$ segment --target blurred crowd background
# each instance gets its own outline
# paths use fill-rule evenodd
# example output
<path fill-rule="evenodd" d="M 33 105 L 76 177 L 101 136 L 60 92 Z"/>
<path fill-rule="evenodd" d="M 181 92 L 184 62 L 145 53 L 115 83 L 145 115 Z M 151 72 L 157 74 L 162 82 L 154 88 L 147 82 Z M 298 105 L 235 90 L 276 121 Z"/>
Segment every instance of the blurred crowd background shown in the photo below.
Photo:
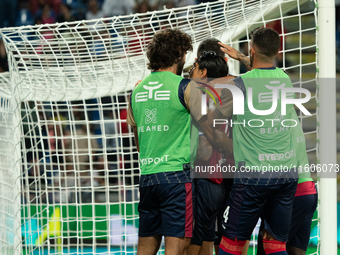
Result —
<path fill-rule="evenodd" d="M 105 17 L 133 14 L 134 13 L 144 13 L 148 11 L 160 10 L 166 8 L 182 7 L 185 6 L 198 4 L 204 2 L 211 2 L 215 0 L 212 0 L 137 0 L 0 0 L 0 27 L 9 27 L 25 25 L 42 24 L 49 24 L 59 22 L 81 20 L 87 20 Z"/>
<path fill-rule="evenodd" d="M 176 7 L 199 4 L 199 3 L 217 1 L 215 0 L 134 0 L 0 0 L 0 28 L 39 24 L 50 24 L 64 22 L 68 22 L 80 20 L 88 20 L 137 13 L 145 13 L 149 11 L 160 10 L 166 8 L 170 9 Z M 0 37 L 0 72 L 8 71 L 7 57 L 3 43 Z"/>

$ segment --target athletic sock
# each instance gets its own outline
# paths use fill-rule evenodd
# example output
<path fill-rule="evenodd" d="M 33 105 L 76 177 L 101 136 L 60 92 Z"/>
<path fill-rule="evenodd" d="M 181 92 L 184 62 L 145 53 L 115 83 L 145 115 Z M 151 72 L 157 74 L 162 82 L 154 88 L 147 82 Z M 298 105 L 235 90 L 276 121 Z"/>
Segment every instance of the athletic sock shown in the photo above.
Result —
<path fill-rule="evenodd" d="M 246 241 L 247 240 L 241 241 L 236 240 L 232 240 L 223 236 L 219 247 L 219 254 L 222 255 L 241 255 L 242 253 L 243 246 L 245 245 Z"/>
<path fill-rule="evenodd" d="M 276 240 L 266 240 L 264 237 L 263 242 L 263 246 L 266 254 L 273 255 L 288 255 L 288 254 L 286 250 L 286 244 L 287 243 Z"/>

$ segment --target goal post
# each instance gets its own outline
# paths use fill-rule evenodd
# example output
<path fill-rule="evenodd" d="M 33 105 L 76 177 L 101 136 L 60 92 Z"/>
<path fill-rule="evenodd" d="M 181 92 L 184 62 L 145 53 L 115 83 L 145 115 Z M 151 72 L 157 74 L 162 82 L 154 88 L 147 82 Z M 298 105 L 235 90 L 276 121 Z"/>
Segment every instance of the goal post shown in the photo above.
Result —
<path fill-rule="evenodd" d="M 20 195 L 21 155 L 20 140 L 21 128 L 18 107 L 20 107 L 20 102 L 17 96 L 13 93 L 13 89 L 10 85 L 9 79 L 10 79 L 9 73 L 5 73 L 0 75 L 0 145 L 0 230 L 0 253 L 8 255 L 13 254 L 21 254 L 22 250 L 21 243 L 21 234 L 20 230 L 21 222 L 20 212 L 21 210 Z"/>
<path fill-rule="evenodd" d="M 335 33 L 336 29 L 335 24 L 335 0 L 318 0 L 318 11 L 318 37 L 319 49 L 318 53 L 319 65 L 319 78 L 320 82 L 319 87 L 319 121 L 320 125 L 319 130 L 319 137 L 320 141 L 319 148 L 320 165 L 328 165 L 327 171 L 331 169 L 331 165 L 337 165 L 336 126 L 336 70 Z M 337 223 L 337 173 L 330 171 L 328 172 L 332 173 L 320 179 L 319 193 L 320 199 L 320 221 L 321 255 L 326 254 L 337 254 L 337 238 Z"/>
<path fill-rule="evenodd" d="M 326 97 L 321 99 L 322 89 L 320 85 L 320 100 L 316 86 L 317 67 L 321 78 L 321 22 L 316 19 L 321 13 L 321 3 L 304 0 L 226 0 L 185 7 L 103 19 L 1 29 L 0 34 L 4 40 L 9 61 L 10 73 L 0 74 L 0 164 L 0 228 L 4 227 L 9 235 L 0 231 L 0 254 L 7 254 L 59 254 L 63 253 L 98 254 L 134 254 L 137 246 L 138 220 L 138 185 L 139 177 L 138 154 L 133 142 L 133 134 L 125 119 L 130 94 L 136 82 L 149 75 L 145 48 L 155 32 L 167 28 L 178 28 L 190 34 L 194 43 L 194 51 L 187 54 L 186 69 L 193 64 L 199 43 L 205 39 L 214 37 L 225 43 L 239 46 L 241 51 L 248 52 L 249 32 L 257 26 L 276 26 L 282 40 L 279 65 L 294 78 L 294 86 L 312 88 L 312 98 L 308 108 L 312 113 L 311 117 L 299 115 L 305 134 L 310 163 L 317 163 L 317 149 L 321 150 L 322 140 L 335 139 L 329 132 L 325 139 L 320 133 L 320 146 L 317 141 L 318 133 L 317 119 L 321 120 L 321 104 L 327 106 Z M 240 74 L 238 64 L 229 58 L 231 74 Z M 315 222 L 315 238 L 319 240 L 319 222 Z M 332 159 L 323 157 L 320 151 L 320 160 L 329 163 Z M 320 254 L 317 247 L 308 254 Z M 15 236 L 14 242 L 8 240 L 8 236 Z M 321 178 L 320 195 L 324 189 Z M 317 26 L 320 39 L 316 40 Z M 322 197 L 320 208 L 324 207 Z M 323 132 L 321 122 L 319 132 Z M 11 179 L 1 178 L 9 175 Z M 6 99 L 9 105 L 3 104 Z"/>

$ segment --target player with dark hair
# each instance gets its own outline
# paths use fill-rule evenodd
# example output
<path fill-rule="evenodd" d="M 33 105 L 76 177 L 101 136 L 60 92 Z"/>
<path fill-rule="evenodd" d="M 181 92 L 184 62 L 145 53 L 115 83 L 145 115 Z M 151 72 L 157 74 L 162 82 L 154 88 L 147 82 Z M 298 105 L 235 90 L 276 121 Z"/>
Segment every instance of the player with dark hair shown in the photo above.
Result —
<path fill-rule="evenodd" d="M 306 254 L 307 249 L 310 237 L 310 231 L 313 215 L 316 209 L 318 196 L 313 180 L 311 177 L 310 172 L 299 171 L 299 178 L 293 204 L 292 217 L 286 249 L 289 255 L 302 255 Z M 230 46 L 224 45 L 224 51 L 232 58 L 237 60 L 245 58 L 244 55 Z M 262 239 L 262 234 L 264 226 L 263 221 L 260 228 L 260 235 L 259 233 L 257 254 L 261 255 L 265 254 Z M 303 154 L 299 159 L 300 161 L 299 165 L 303 168 L 308 167 L 308 159 L 307 154 Z M 299 145 L 303 151 L 305 149 L 305 144 L 304 139 L 299 138 Z"/>
<path fill-rule="evenodd" d="M 217 216 L 224 206 L 225 205 L 221 202 L 225 200 L 225 196 L 227 196 L 222 176 L 208 176 L 213 178 L 208 179 L 206 175 L 200 175 L 199 173 L 195 173 L 195 222 L 192 241 L 188 251 L 188 255 L 206 254 L 207 255 L 213 254 L 213 246 L 215 238 L 215 228 Z M 203 51 L 196 60 L 193 67 L 190 72 L 190 77 L 196 81 L 197 83 L 205 85 L 214 78 L 226 77 L 225 80 L 229 80 L 235 77 L 228 77 L 228 65 L 224 58 L 213 51 Z M 213 149 L 203 132 L 200 132 L 197 159 L 194 166 L 205 167 L 231 163 L 227 160 L 233 156 L 228 154 L 227 158 L 218 150 Z M 228 126 L 223 126 L 223 132 L 228 133 Z M 214 42 L 217 46 L 218 42 Z"/>
<path fill-rule="evenodd" d="M 222 236 L 221 231 L 222 218 L 224 210 L 225 201 L 228 196 L 232 183 L 232 177 L 229 173 L 228 179 L 223 180 L 222 173 L 204 174 L 195 171 L 195 224 L 193 236 L 188 253 L 189 255 L 200 254 L 213 254 L 213 245 L 215 245 L 215 253 L 218 254 L 218 247 Z M 202 51 L 196 60 L 193 67 L 190 71 L 190 77 L 196 81 L 211 92 L 212 96 L 216 91 L 220 96 L 220 89 L 214 89 L 214 83 L 227 83 L 235 77 L 228 74 L 229 70 L 224 54 L 221 50 L 217 39 L 208 39 L 199 44 L 198 53 L 202 48 L 206 49 L 219 50 L 219 55 L 212 51 Z M 215 141 L 208 140 L 206 134 L 210 135 L 211 131 L 202 129 L 203 132 L 200 132 L 197 159 L 195 163 L 195 167 L 203 168 L 216 167 L 227 167 L 234 166 L 234 160 L 232 155 L 227 151 L 221 152 Z M 228 125 L 223 125 L 219 131 L 227 136 L 231 136 L 231 127 Z M 203 120 L 198 120 L 199 126 L 204 126 L 206 121 L 202 118 Z M 213 105 L 213 101 L 218 99 L 211 99 L 207 102 L 208 106 Z M 195 107 L 191 104 L 192 111 Z M 204 86 L 208 81 L 209 85 Z M 209 89 L 210 85 L 213 89 Z"/>
<path fill-rule="evenodd" d="M 187 89 L 189 81 L 180 76 L 184 65 L 187 51 L 192 50 L 192 42 L 190 36 L 176 29 L 166 29 L 156 33 L 148 45 L 147 54 L 149 62 L 148 67 L 152 72 L 136 86 L 132 93 L 128 113 L 127 121 L 133 128 L 136 143 L 139 153 L 141 173 L 140 182 L 140 202 L 138 207 L 139 215 L 139 237 L 137 254 L 142 255 L 156 254 L 161 244 L 162 236 L 165 236 L 165 254 L 183 254 L 190 242 L 192 236 L 193 220 L 193 193 L 192 180 L 190 176 L 190 122 L 189 103 L 190 97 Z"/>
<path fill-rule="evenodd" d="M 223 89 L 221 93 L 222 104 L 217 104 L 216 110 L 212 112 L 208 118 L 217 119 L 233 116 L 233 123 L 246 123 L 254 119 L 263 121 L 264 125 L 257 127 L 246 125 L 233 125 L 233 147 L 236 166 L 238 170 L 238 178 L 235 178 L 224 215 L 224 225 L 223 236 L 220 246 L 220 254 L 231 254 L 236 255 L 241 254 L 246 241 L 250 239 L 251 234 L 261 214 L 264 224 L 263 246 L 266 254 L 287 254 L 286 244 L 290 227 L 293 201 L 297 185 L 297 166 L 301 163 L 301 159 L 306 157 L 305 143 L 297 140 L 296 137 L 302 137 L 303 133 L 293 105 L 287 105 L 285 117 L 281 115 L 281 99 L 279 98 L 277 104 L 277 109 L 274 113 L 267 115 L 256 115 L 249 110 L 248 100 L 244 100 L 244 114 L 233 115 L 233 98 L 229 89 Z M 285 87 L 291 88 L 292 84 L 287 74 L 280 69 L 273 66 L 277 54 L 280 46 L 280 37 L 276 31 L 266 28 L 258 28 L 251 33 L 250 64 L 253 69 L 232 81 L 243 93 L 245 98 L 252 95 L 254 109 L 271 109 L 272 100 L 263 100 L 259 95 L 272 94 L 275 87 Z M 288 128 L 281 128 L 281 118 L 295 120 L 298 125 Z M 275 172 L 271 171 L 263 172 L 264 167 L 277 167 L 281 165 L 287 167 L 288 171 Z M 228 45 L 220 44 L 224 52 L 228 54 Z M 252 172 L 247 172 L 243 169 L 250 169 L 257 167 L 258 171 Z M 288 151 L 289 157 L 264 156 L 267 155 L 286 155 Z M 265 121 L 272 118 L 273 122 Z M 247 93 L 251 90 L 252 94 Z"/>
<path fill-rule="evenodd" d="M 218 254 L 221 237 L 221 225 L 223 213 L 224 201 L 228 196 L 232 183 L 231 176 L 224 180 L 221 178 L 221 174 L 214 174 L 217 176 L 202 176 L 195 179 L 195 225 L 193 237 L 189 249 L 189 254 L 213 254 L 212 246 L 215 245 L 215 253 Z M 223 83 L 227 83 L 231 79 L 236 77 L 228 75 L 229 69 L 227 63 L 228 58 L 225 57 L 225 53 L 221 50 L 218 39 L 210 38 L 201 42 L 198 48 L 196 60 L 192 68 L 189 72 L 191 78 L 215 79 L 210 85 L 213 87 L 214 81 Z M 225 155 L 220 151 L 220 147 L 212 137 L 208 140 L 210 134 L 215 131 L 209 130 L 202 128 L 200 133 L 196 165 L 209 167 L 219 165 L 227 166 L 235 164 L 231 154 Z M 227 133 L 227 137 L 231 135 L 231 129 L 229 125 L 224 125 L 219 131 L 222 133 Z M 201 126 L 206 126 L 207 121 L 203 118 L 198 121 Z M 245 57 L 243 60 L 248 67 L 249 65 L 249 59 Z M 195 109 L 197 105 L 191 104 L 191 110 Z M 220 202 L 215 203 L 211 201 L 216 201 L 221 197 Z M 215 92 L 220 93 L 220 89 L 215 89 Z M 210 91 L 212 96 L 215 93 Z M 218 213 L 218 217 L 216 219 L 216 213 Z M 213 100 L 211 99 L 210 106 Z M 221 79 L 216 79 L 222 77 Z M 232 141 L 227 142 L 232 143 Z"/>

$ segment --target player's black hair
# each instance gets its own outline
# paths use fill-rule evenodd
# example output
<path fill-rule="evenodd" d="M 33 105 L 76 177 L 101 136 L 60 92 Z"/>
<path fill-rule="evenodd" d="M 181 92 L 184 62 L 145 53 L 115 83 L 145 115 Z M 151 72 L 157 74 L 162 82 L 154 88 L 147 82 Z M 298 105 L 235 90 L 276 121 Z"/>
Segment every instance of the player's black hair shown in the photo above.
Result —
<path fill-rule="evenodd" d="M 217 43 L 221 42 L 217 39 L 215 38 L 210 38 L 201 42 L 198 47 L 197 52 L 197 57 L 198 57 L 203 53 L 201 52 L 207 51 L 205 52 L 211 51 L 215 52 L 218 55 L 224 58 L 225 57 L 225 53 L 220 49 L 221 46 Z"/>
<path fill-rule="evenodd" d="M 276 56 L 280 48 L 280 38 L 279 33 L 272 29 L 263 27 L 258 27 L 252 31 L 250 35 L 251 36 L 252 44 L 260 51 L 258 52 L 262 54 L 269 58 L 272 58 Z"/>
<path fill-rule="evenodd" d="M 224 58 L 219 55 L 218 55 L 213 51 L 203 51 L 199 57 L 196 61 L 200 67 L 197 67 L 201 70 L 205 68 L 206 70 L 207 68 L 207 77 L 210 78 L 218 78 L 228 76 L 229 71 L 227 63 Z"/>
<path fill-rule="evenodd" d="M 179 63 L 183 58 L 186 52 L 193 49 L 192 46 L 192 41 L 191 37 L 187 34 L 177 29 L 167 29 L 158 32 L 154 35 L 147 48 L 147 57 L 149 61 L 148 65 L 148 69 L 153 70 L 157 70 L 166 68 L 170 67 L 175 64 Z"/>

